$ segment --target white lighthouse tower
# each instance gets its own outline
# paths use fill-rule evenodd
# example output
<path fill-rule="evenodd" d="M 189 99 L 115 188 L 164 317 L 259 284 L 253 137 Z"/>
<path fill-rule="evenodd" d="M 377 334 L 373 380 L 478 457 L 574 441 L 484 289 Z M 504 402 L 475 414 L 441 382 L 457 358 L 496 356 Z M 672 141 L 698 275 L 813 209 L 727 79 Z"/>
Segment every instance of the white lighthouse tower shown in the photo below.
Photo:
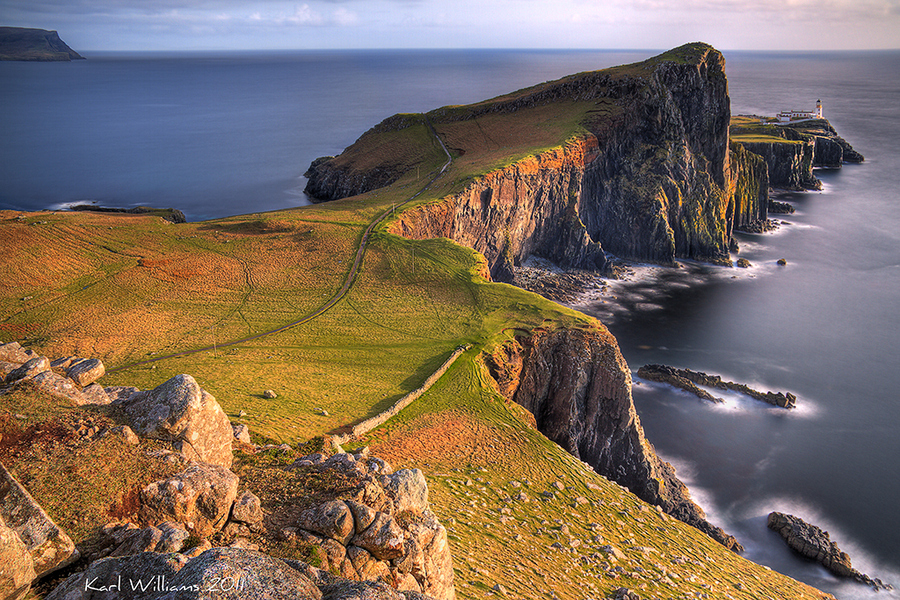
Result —
<path fill-rule="evenodd" d="M 815 118 L 821 119 L 824 118 L 823 115 L 823 107 L 822 102 L 819 98 L 816 103 L 815 114 L 814 112 Z"/>

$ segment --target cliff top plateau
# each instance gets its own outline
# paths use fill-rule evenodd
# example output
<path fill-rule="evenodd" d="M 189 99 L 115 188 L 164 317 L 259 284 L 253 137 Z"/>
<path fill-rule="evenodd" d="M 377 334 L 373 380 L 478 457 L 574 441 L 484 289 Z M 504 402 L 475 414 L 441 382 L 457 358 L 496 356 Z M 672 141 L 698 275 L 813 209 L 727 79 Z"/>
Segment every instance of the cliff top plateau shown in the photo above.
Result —
<path fill-rule="evenodd" d="M 15 27 L 0 27 L 0 60 L 35 61 L 69 61 L 84 58 L 62 41 L 56 31 Z"/>
<path fill-rule="evenodd" d="M 477 105 L 393 117 L 360 139 L 372 152 L 345 158 L 349 170 L 334 177 L 334 189 L 368 191 L 313 206 L 192 223 L 173 223 L 154 214 L 0 211 L 0 341 L 21 343 L 5 357 L 0 412 L 0 461 L 84 555 L 122 550 L 166 548 L 184 535 L 162 515 L 161 493 L 217 473 L 224 489 L 238 488 L 192 528 L 241 533 L 265 555 L 310 561 L 308 535 L 319 536 L 329 567 L 379 570 L 375 577 L 418 575 L 419 555 L 371 542 L 347 527 L 372 515 L 340 495 L 343 479 L 314 468 L 334 453 L 356 472 L 332 442 L 432 381 L 425 392 L 386 423 L 343 446 L 362 457 L 364 445 L 398 471 L 419 469 L 427 483 L 429 508 L 446 530 L 457 598 L 481 598 L 489 590 L 523 598 L 622 597 L 624 588 L 643 599 L 687 596 L 820 599 L 828 595 L 746 560 L 710 536 L 678 519 L 703 518 L 673 469 L 656 456 L 631 402 L 631 374 L 613 337 L 599 321 L 491 277 L 526 253 L 557 253 L 602 267 L 604 253 L 592 236 L 602 229 L 597 197 L 663 260 L 680 252 L 713 253 L 733 222 L 735 188 L 752 188 L 753 159 L 736 169 L 728 139 L 727 91 L 720 54 L 706 45 L 693 45 L 644 63 L 545 84 Z M 224 560 L 251 561 L 244 551 L 206 549 L 166 567 L 182 578 Z M 340 527 L 317 533 L 323 522 L 301 516 L 307 498 L 321 492 Z M 246 489 L 258 498 L 273 537 L 254 538 L 253 501 L 237 502 Z M 81 562 L 34 586 L 41 596 L 90 565 Z M 402 511 L 389 515 L 400 529 L 427 534 L 427 521 L 405 520 Z M 179 412 L 146 408 L 174 392 Z M 221 435 L 223 418 L 235 428 L 230 456 Z M 481 232 L 473 242 L 440 233 Z M 161 517 L 152 527 L 123 517 Z M 191 469 L 180 461 L 199 459 L 213 466 Z M 581 94 L 552 102 L 567 86 Z M 211 536 L 211 546 L 234 543 Z M 452 366 L 441 368 L 462 347 Z"/>

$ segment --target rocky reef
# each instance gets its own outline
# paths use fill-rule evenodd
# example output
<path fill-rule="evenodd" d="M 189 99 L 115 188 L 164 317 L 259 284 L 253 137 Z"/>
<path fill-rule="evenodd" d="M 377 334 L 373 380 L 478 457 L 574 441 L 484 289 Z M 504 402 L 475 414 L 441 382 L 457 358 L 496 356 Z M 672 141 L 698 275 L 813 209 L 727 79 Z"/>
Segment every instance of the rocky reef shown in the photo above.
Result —
<path fill-rule="evenodd" d="M 645 436 L 631 396 L 631 375 L 614 338 L 608 331 L 599 327 L 595 329 L 562 329 L 554 331 L 537 330 L 529 336 L 507 342 L 485 357 L 485 361 L 502 394 L 527 409 L 534 417 L 539 430 L 570 453 L 591 465 L 597 472 L 626 487 L 643 500 L 661 507 L 667 513 L 703 531 L 735 552 L 744 550 L 736 539 L 708 522 L 702 509 L 693 502 L 686 487 L 676 476 L 674 467 L 659 458 Z"/>
<path fill-rule="evenodd" d="M 0 27 L 0 60 L 37 61 L 70 61 L 84 58 L 62 41 L 56 31 L 15 27 Z"/>
<path fill-rule="evenodd" d="M 463 191 L 403 213 L 391 227 L 394 232 L 413 238 L 447 237 L 477 250 L 487 257 L 493 278 L 510 281 L 513 267 L 532 254 L 546 258 L 562 266 L 603 270 L 607 265 L 605 251 L 621 257 L 670 264 L 680 257 L 729 264 L 729 236 L 736 223 L 765 218 L 766 203 L 761 201 L 767 186 L 761 179 L 761 162 L 748 152 L 732 152 L 729 143 L 730 105 L 722 55 L 709 45 L 692 43 L 636 65 L 572 76 L 499 99 L 461 108 L 437 109 L 426 116 L 440 135 L 444 124 L 518 112 L 559 103 L 592 101 L 596 108 L 588 112 L 580 132 L 564 143 L 476 177 Z M 311 168 L 309 190 L 326 200 L 374 189 L 384 178 L 355 179 L 337 185 L 360 147 L 373 142 L 364 140 L 399 124 L 397 116 L 369 132 L 337 158 L 316 161 Z"/>
<path fill-rule="evenodd" d="M 768 515 L 767 526 L 778 533 L 793 550 L 805 557 L 814 560 L 839 577 L 848 578 L 871 586 L 876 590 L 883 589 L 890 590 L 894 587 L 860 572 L 852 567 L 850 558 L 847 553 L 840 550 L 836 543 L 831 540 L 828 532 L 795 516 L 777 512 L 773 512 Z"/>
<path fill-rule="evenodd" d="M 768 391 L 764 392 L 754 389 L 747 385 L 723 380 L 719 375 L 712 375 L 687 369 L 678 369 L 664 365 L 653 364 L 643 366 L 638 370 L 637 375 L 646 380 L 666 383 L 692 393 L 705 400 L 720 404 L 723 400 L 698 387 L 698 385 L 724 390 L 737 391 L 760 401 L 783 408 L 794 408 L 796 404 L 796 397 L 790 393 Z"/>

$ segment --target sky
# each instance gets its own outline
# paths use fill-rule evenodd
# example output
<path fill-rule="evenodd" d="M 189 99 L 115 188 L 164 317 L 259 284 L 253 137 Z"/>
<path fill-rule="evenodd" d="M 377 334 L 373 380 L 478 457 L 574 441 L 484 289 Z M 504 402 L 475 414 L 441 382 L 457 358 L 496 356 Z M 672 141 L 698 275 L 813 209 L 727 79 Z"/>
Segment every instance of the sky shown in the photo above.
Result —
<path fill-rule="evenodd" d="M 403 48 L 511 48 L 662 49 L 702 40 L 724 50 L 835 50 L 900 48 L 900 0 L 345 0 L 253 1 L 237 0 L 0 0 L 0 25 L 55 29 L 76 52 L 90 51 Z"/>

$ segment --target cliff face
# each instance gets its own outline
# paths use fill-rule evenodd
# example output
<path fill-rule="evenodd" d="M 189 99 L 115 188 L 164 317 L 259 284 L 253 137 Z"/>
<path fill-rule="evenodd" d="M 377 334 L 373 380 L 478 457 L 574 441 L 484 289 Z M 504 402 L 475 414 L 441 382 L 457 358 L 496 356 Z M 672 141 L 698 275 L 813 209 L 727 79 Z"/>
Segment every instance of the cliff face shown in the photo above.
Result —
<path fill-rule="evenodd" d="M 528 337 L 507 343 L 485 357 L 485 361 L 502 394 L 524 407 L 534 415 L 539 430 L 570 453 L 591 465 L 597 472 L 621 484 L 646 501 L 659 506 L 667 513 L 707 533 L 728 547 L 737 550 L 741 549 L 737 541 L 706 521 L 702 509 L 691 501 L 687 488 L 677 479 L 671 465 L 659 459 L 650 443 L 646 439 L 632 400 L 630 372 L 612 334 L 599 328 L 590 330 L 564 329 L 551 332 L 539 330 Z"/>
<path fill-rule="evenodd" d="M 590 137 L 571 142 L 564 146 L 517 163 L 507 168 L 489 173 L 458 194 L 445 198 L 440 202 L 406 211 L 392 226 L 392 231 L 409 238 L 422 239 L 445 237 L 475 249 L 487 257 L 492 277 L 496 280 L 512 280 L 512 266 L 532 254 L 543 256 L 565 267 L 603 269 L 607 262 L 600 245 L 592 241 L 579 217 L 578 200 L 581 195 L 586 165 L 597 157 L 597 138 Z"/>
<path fill-rule="evenodd" d="M 813 171 L 816 143 L 814 138 L 773 143 L 759 142 L 742 142 L 743 146 L 749 151 L 762 157 L 767 165 L 769 184 L 773 187 L 792 190 L 815 189 L 821 189 L 822 183 L 814 176 Z"/>
<path fill-rule="evenodd" d="M 768 218 L 768 192 L 769 182 L 767 165 L 763 158 L 745 149 L 741 144 L 731 142 L 731 183 L 733 187 L 730 195 L 734 199 L 733 206 L 733 211 L 728 220 L 735 229 L 745 228 Z"/>

